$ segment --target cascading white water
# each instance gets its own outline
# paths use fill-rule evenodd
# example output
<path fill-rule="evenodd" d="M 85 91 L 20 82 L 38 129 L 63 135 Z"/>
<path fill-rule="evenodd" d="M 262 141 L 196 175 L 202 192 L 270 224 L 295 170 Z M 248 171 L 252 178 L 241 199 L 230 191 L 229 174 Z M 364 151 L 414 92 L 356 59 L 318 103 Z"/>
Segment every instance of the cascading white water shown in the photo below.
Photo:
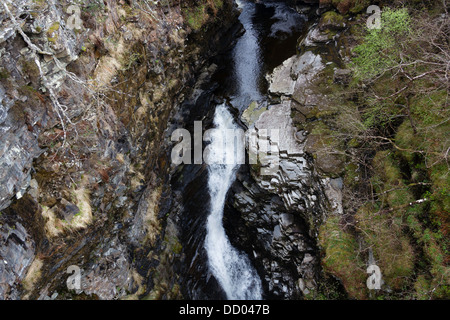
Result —
<path fill-rule="evenodd" d="M 223 213 L 227 193 L 235 178 L 236 171 L 239 167 L 237 151 L 243 150 L 245 142 L 237 138 L 234 143 L 224 144 L 226 140 L 227 130 L 239 128 L 225 105 L 216 106 L 214 118 L 215 129 L 210 136 L 211 143 L 206 154 L 209 174 L 208 187 L 211 196 L 210 213 L 207 222 L 207 234 L 205 240 L 205 246 L 211 271 L 222 287 L 226 294 L 228 299 L 237 300 L 257 300 L 262 299 L 262 290 L 261 281 L 247 256 L 234 248 L 231 244 L 225 232 L 223 225 Z M 242 98 L 241 104 L 247 100 L 257 100 L 262 97 L 258 85 L 258 80 L 261 75 L 260 54 L 258 35 L 252 24 L 252 19 L 255 9 L 254 3 L 236 0 L 237 4 L 243 10 L 239 18 L 245 29 L 244 35 L 239 39 L 233 52 L 235 79 L 237 83 L 237 98 Z"/>
<path fill-rule="evenodd" d="M 240 299 L 257 300 L 262 299 L 262 288 L 261 281 L 249 258 L 245 254 L 241 253 L 232 246 L 223 227 L 223 221 L 224 207 L 227 193 L 235 179 L 236 171 L 239 167 L 239 150 L 243 150 L 244 141 L 236 139 L 233 144 L 224 144 L 224 140 L 228 142 L 227 130 L 238 128 L 225 104 L 216 106 L 214 118 L 214 124 L 216 128 L 209 137 L 211 142 L 205 155 L 208 165 L 208 189 L 211 197 L 210 214 L 207 220 L 205 244 L 210 270 L 226 293 L 228 299 Z M 239 19 L 246 32 L 239 38 L 233 51 L 234 80 L 237 84 L 232 99 L 232 104 L 241 111 L 245 109 L 251 101 L 259 101 L 264 99 L 259 83 L 263 77 L 264 64 L 260 42 L 261 32 L 253 23 L 258 6 L 254 3 L 246 0 L 236 0 L 237 5 L 242 11 Z M 271 27 L 270 36 L 275 37 L 280 33 L 289 33 L 303 25 L 299 15 L 283 3 L 271 2 L 263 5 L 275 8 L 273 19 L 277 20 Z"/>
<path fill-rule="evenodd" d="M 226 195 L 235 178 L 235 174 L 238 167 L 236 151 L 243 147 L 244 140 L 236 139 L 235 144 L 224 144 L 227 130 L 239 128 L 234 122 L 232 116 L 225 105 L 218 105 L 215 112 L 214 121 L 216 128 L 212 133 L 210 137 L 211 142 L 207 156 L 209 177 L 208 186 L 211 198 L 210 213 L 207 222 L 207 234 L 205 240 L 205 247 L 209 262 L 210 269 L 224 290 L 229 300 L 258 300 L 262 298 L 261 282 L 258 275 L 251 265 L 250 261 L 246 255 L 239 252 L 232 246 L 225 232 L 222 222 Z"/>

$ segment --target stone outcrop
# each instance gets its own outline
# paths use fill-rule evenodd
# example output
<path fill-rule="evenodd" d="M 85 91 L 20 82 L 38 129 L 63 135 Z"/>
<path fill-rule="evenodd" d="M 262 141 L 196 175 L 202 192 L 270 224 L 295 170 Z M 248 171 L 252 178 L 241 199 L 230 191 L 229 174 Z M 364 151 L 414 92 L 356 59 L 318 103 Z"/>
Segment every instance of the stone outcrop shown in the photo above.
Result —
<path fill-rule="evenodd" d="M 269 93 L 276 95 L 292 96 L 296 91 L 301 90 L 311 81 L 311 78 L 324 68 L 320 55 L 316 55 L 310 51 L 307 51 L 306 53 L 300 56 L 294 56 L 285 61 L 281 66 L 275 68 L 272 74 L 268 76 L 269 88 Z M 306 100 L 307 96 L 302 98 L 298 100 Z"/>
<path fill-rule="evenodd" d="M 310 155 L 318 152 L 311 145 L 311 137 L 307 130 L 296 127 L 293 116 L 300 111 L 304 121 L 310 113 L 316 113 L 331 101 L 317 88 L 316 79 L 326 67 L 320 55 L 308 51 L 303 54 L 291 57 L 267 76 L 269 84 L 269 92 L 281 102 L 265 106 L 257 106 L 255 101 L 243 114 L 243 121 L 247 122 L 256 136 L 256 141 L 268 140 L 271 144 L 271 152 L 265 160 L 251 166 L 251 172 L 255 185 L 243 178 L 233 187 L 234 195 L 234 207 L 240 212 L 247 226 L 257 229 L 255 242 L 260 246 L 255 259 L 260 259 L 264 269 L 263 273 L 268 284 L 267 290 L 275 296 L 289 299 L 307 295 L 317 290 L 317 281 L 320 268 L 316 245 L 320 226 L 330 212 L 342 214 L 342 179 L 338 178 L 333 179 L 322 174 L 328 166 L 335 166 L 326 152 L 314 160 Z M 249 154 L 257 154 L 266 148 L 261 142 L 257 144 L 249 143 Z M 278 136 L 269 134 L 271 129 L 278 129 Z M 321 166 L 319 158 L 324 160 Z"/>
<path fill-rule="evenodd" d="M 20 291 L 14 286 L 25 278 L 28 269 L 34 259 L 35 251 L 35 243 L 21 223 L 17 222 L 11 226 L 8 224 L 0 224 L 0 296 L 4 299 L 20 299 L 21 296 Z"/>

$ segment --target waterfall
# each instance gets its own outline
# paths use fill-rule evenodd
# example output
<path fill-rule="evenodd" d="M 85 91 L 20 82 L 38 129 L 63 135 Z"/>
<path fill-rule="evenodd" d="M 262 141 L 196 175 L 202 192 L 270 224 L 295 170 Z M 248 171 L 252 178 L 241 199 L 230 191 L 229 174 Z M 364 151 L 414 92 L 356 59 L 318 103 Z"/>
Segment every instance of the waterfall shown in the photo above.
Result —
<path fill-rule="evenodd" d="M 238 129 L 238 126 L 234 123 L 233 118 L 225 105 L 218 105 L 215 112 L 214 121 L 216 128 L 210 136 L 209 152 L 207 156 L 209 177 L 208 188 L 211 197 L 210 214 L 207 220 L 207 234 L 205 240 L 205 246 L 211 271 L 220 284 L 230 300 L 258 300 L 262 298 L 261 282 L 258 275 L 251 265 L 249 258 L 244 254 L 237 251 L 231 244 L 225 232 L 222 221 L 226 195 L 235 178 L 236 171 L 239 166 L 236 162 L 236 149 L 239 150 L 244 142 L 239 139 L 234 143 L 238 145 L 228 143 L 224 145 L 225 137 L 230 129 Z"/>

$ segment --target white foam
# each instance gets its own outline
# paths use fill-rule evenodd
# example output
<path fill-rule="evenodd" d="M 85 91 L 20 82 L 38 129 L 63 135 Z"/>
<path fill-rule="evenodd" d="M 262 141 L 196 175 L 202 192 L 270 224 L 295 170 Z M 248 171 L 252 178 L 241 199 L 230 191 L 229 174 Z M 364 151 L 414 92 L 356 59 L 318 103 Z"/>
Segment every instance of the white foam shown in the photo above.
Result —
<path fill-rule="evenodd" d="M 262 293 L 261 282 L 258 275 L 251 265 L 250 261 L 246 255 L 237 251 L 231 244 L 225 232 L 223 225 L 223 213 L 226 195 L 235 178 L 236 171 L 240 165 L 237 164 L 213 164 L 208 166 L 208 188 L 211 197 L 210 210 L 210 214 L 207 221 L 207 234 L 205 240 L 205 246 L 211 271 L 218 281 L 224 290 L 228 299 L 235 300 L 257 300 L 262 299 Z M 217 129 L 212 133 L 211 140 L 210 151 L 208 155 L 208 159 L 209 163 L 233 163 L 233 159 L 236 159 L 236 149 L 234 145 L 224 145 L 222 137 L 226 135 L 227 129 L 234 129 L 238 128 L 234 122 L 232 116 L 224 104 L 216 107 L 214 122 Z M 237 139 L 238 149 L 241 148 L 244 142 Z"/>

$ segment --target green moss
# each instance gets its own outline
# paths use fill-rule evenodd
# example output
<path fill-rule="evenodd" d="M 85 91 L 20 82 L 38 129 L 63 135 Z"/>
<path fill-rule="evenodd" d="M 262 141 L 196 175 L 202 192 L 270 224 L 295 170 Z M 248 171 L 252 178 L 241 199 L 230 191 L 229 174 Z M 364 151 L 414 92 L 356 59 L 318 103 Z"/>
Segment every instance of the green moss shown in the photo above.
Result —
<path fill-rule="evenodd" d="M 341 15 L 333 11 L 327 11 L 329 12 L 325 12 L 321 17 L 320 23 L 325 25 L 330 24 L 336 25 L 342 27 L 345 25 L 345 18 Z"/>
<path fill-rule="evenodd" d="M 413 196 L 407 187 L 403 179 L 401 171 L 398 165 L 398 161 L 392 157 L 389 151 L 379 151 L 373 159 L 375 175 L 372 179 L 372 183 L 376 190 L 381 195 L 380 200 L 386 203 L 391 207 L 399 206 L 415 200 Z M 387 190 L 392 190 L 388 192 L 383 192 Z"/>
<path fill-rule="evenodd" d="M 58 39 L 58 35 L 57 31 L 58 31 L 60 27 L 60 23 L 58 22 L 54 22 L 49 28 L 47 31 L 47 38 L 49 42 L 56 43 L 57 39 Z"/>
<path fill-rule="evenodd" d="M 59 30 L 60 26 L 60 23 L 59 22 L 56 22 L 52 23 L 52 24 L 47 31 L 48 34 L 51 34 L 56 31 Z"/>
<path fill-rule="evenodd" d="M 178 241 L 177 241 L 173 243 L 172 248 L 172 252 L 175 254 L 180 254 L 182 251 L 182 244 Z"/>
<path fill-rule="evenodd" d="M 223 0 L 203 0 L 198 2 L 195 7 L 187 8 L 183 10 L 183 15 L 188 26 L 195 31 L 200 30 L 211 18 L 215 18 L 219 10 L 223 8 L 224 3 Z"/>
<path fill-rule="evenodd" d="M 134 65 L 142 58 L 140 54 L 136 52 L 133 52 L 126 56 L 125 56 L 121 62 L 122 67 L 122 71 L 126 71 L 130 70 L 133 66 Z"/>
<path fill-rule="evenodd" d="M 83 5 L 83 10 L 87 12 L 92 15 L 94 15 L 104 10 L 106 6 L 105 5 L 103 1 L 99 0 L 90 0 L 84 7 Z"/>
<path fill-rule="evenodd" d="M 170 248 L 171 253 L 176 254 L 180 254 L 182 251 L 182 245 L 179 241 L 177 237 L 173 236 L 166 236 L 164 239 L 165 244 Z"/>
<path fill-rule="evenodd" d="M 373 186 L 379 194 L 380 204 L 387 204 L 390 208 L 399 207 L 403 208 L 389 213 L 379 213 L 373 208 L 366 207 L 358 212 L 358 224 L 365 235 L 365 240 L 375 248 L 386 276 L 387 282 L 396 289 L 400 289 L 411 281 L 414 270 L 414 261 L 420 258 L 421 268 L 426 268 L 431 276 L 429 285 L 440 290 L 445 294 L 444 286 L 448 283 L 450 271 L 445 262 L 445 258 L 449 254 L 443 250 L 447 242 L 443 235 L 448 229 L 448 221 L 440 212 L 448 212 L 448 208 L 450 195 L 446 189 L 448 185 L 448 169 L 445 164 L 432 166 L 430 177 L 433 183 L 431 189 L 420 197 L 430 199 L 429 205 L 425 204 L 403 207 L 416 199 L 407 184 L 412 181 L 405 181 L 398 162 L 389 151 L 377 152 L 374 159 L 375 173 L 372 179 Z M 412 141 L 416 137 L 407 121 L 400 127 L 396 137 L 398 143 L 404 147 L 411 147 Z M 407 152 L 399 152 L 407 162 L 413 173 L 416 168 L 420 171 L 427 169 L 419 162 L 415 167 L 413 162 L 418 160 Z M 424 278 L 414 284 L 416 295 L 420 298 L 426 296 Z M 415 255 L 412 246 L 420 247 L 424 257 Z M 416 242 L 410 240 L 404 232 L 405 225 L 410 231 Z M 439 231 L 433 231 L 425 225 L 430 225 Z M 437 293 L 431 296 L 438 297 Z"/>
<path fill-rule="evenodd" d="M 21 66 L 23 74 L 25 75 L 32 78 L 36 78 L 40 77 L 40 73 L 39 69 L 34 60 L 27 60 L 26 58 L 22 57 L 19 60 L 19 65 Z"/>
<path fill-rule="evenodd" d="M 187 23 L 192 29 L 196 31 L 200 30 L 203 25 L 207 22 L 209 18 L 209 14 L 207 12 L 207 5 L 203 4 L 199 6 L 194 8 L 188 9 L 185 12 L 185 18 Z"/>
<path fill-rule="evenodd" d="M 260 115 L 266 111 L 268 107 L 264 107 L 258 108 L 258 103 L 254 100 L 249 106 L 243 113 L 241 117 L 244 121 L 248 123 L 248 125 L 252 125 L 255 121 L 259 119 Z"/>
<path fill-rule="evenodd" d="M 355 76 L 363 80 L 370 79 L 387 69 L 399 63 L 402 59 L 400 52 L 400 46 L 397 45 L 401 38 L 402 43 L 407 43 L 408 39 L 408 35 L 411 31 L 411 20 L 406 8 L 394 10 L 387 8 L 382 13 L 381 29 L 369 29 L 364 39 L 363 43 L 353 50 L 359 55 L 353 59 L 354 63 Z M 383 51 L 383 55 L 379 54 Z"/>
<path fill-rule="evenodd" d="M 346 166 L 344 170 L 345 173 L 344 178 L 344 185 L 345 185 L 351 188 L 356 187 L 358 184 L 360 179 L 359 178 L 358 165 L 352 162 L 351 162 L 346 165 Z"/>
<path fill-rule="evenodd" d="M 354 0 L 353 2 L 353 6 L 350 10 L 351 13 L 355 14 L 360 12 L 364 10 L 368 7 L 370 6 L 371 2 L 370 0 Z"/>
<path fill-rule="evenodd" d="M 319 242 L 324 251 L 324 256 L 322 263 L 325 271 L 340 279 L 350 297 L 361 299 L 366 297 L 366 278 L 364 263 L 361 259 L 359 253 L 359 246 L 354 236 L 349 233 L 343 231 L 340 226 L 339 217 L 333 215 L 328 218 L 325 224 L 320 227 L 319 236 Z"/>
<path fill-rule="evenodd" d="M 380 213 L 371 205 L 365 205 L 358 210 L 356 217 L 358 228 L 362 233 L 366 242 L 373 250 L 377 263 L 381 270 L 385 282 L 392 288 L 396 290 L 401 290 L 409 282 L 414 271 L 414 265 L 415 257 L 413 248 L 410 243 L 408 237 L 402 232 L 403 224 L 403 220 L 395 214 Z"/>
<path fill-rule="evenodd" d="M 325 122 L 321 121 L 317 121 L 315 122 L 311 122 L 310 126 L 308 127 L 311 135 L 327 135 L 331 134 L 331 130 Z"/>
<path fill-rule="evenodd" d="M 398 146 L 404 149 L 409 149 L 412 147 L 411 144 L 414 143 L 415 137 L 414 131 L 409 122 L 408 121 L 404 121 L 399 127 L 395 137 L 395 141 Z M 405 159 L 409 162 L 413 161 L 414 154 L 410 152 L 403 152 L 402 154 Z"/>
<path fill-rule="evenodd" d="M 450 285 L 448 279 L 448 274 L 447 276 L 447 283 L 443 284 L 442 284 L 439 286 L 435 288 L 437 289 L 433 292 L 433 296 L 438 299 L 444 299 L 449 300 L 450 298 Z"/>
<path fill-rule="evenodd" d="M 212 1 L 215 8 L 217 9 L 221 9 L 223 6 L 223 0 L 214 0 Z"/>
<path fill-rule="evenodd" d="M 427 300 L 429 299 L 431 295 L 430 294 L 431 290 L 430 289 L 430 281 L 423 275 L 419 275 L 421 276 L 418 276 L 415 283 L 414 284 L 414 289 L 416 293 L 416 298 L 419 300 Z"/>

